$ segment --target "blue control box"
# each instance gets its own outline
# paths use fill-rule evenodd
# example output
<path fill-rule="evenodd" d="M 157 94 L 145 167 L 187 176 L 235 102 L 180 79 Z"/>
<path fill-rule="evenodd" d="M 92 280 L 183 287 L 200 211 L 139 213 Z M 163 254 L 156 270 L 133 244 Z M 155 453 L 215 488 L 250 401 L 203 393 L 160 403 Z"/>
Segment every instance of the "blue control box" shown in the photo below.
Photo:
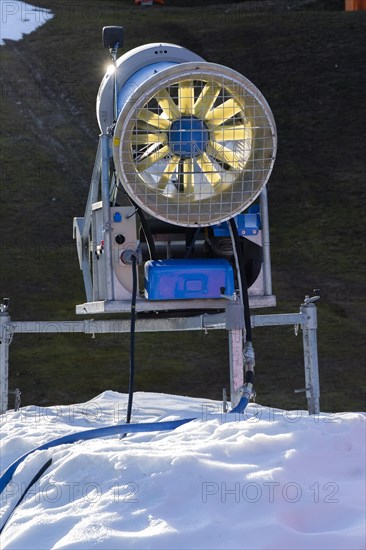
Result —
<path fill-rule="evenodd" d="M 251 205 L 246 214 L 240 214 L 235 217 L 235 221 L 238 228 L 238 232 L 240 236 L 246 236 L 257 235 L 261 227 L 261 223 L 259 205 Z M 213 225 L 214 237 L 229 237 L 230 235 L 229 227 L 227 222 L 223 222 L 214 226 Z"/>
<path fill-rule="evenodd" d="M 165 259 L 167 260 L 147 261 L 144 268 L 145 276 L 145 298 L 149 300 L 171 300 L 194 299 L 221 298 L 223 293 L 228 296 L 234 295 L 234 274 L 233 269 L 228 260 L 224 259 Z"/>

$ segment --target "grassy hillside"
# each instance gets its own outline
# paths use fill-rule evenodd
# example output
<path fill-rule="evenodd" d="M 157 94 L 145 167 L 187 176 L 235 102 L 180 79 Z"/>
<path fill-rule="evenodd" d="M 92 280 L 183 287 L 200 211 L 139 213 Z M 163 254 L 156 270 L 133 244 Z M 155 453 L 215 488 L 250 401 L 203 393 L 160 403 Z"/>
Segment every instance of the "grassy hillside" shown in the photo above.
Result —
<path fill-rule="evenodd" d="M 340 12 L 338 2 L 190 2 L 166 1 L 165 7 L 138 8 L 129 0 L 95 2 L 63 0 L 51 21 L 21 41 L 1 46 L 1 257 L 0 280 L 1 296 L 11 296 L 11 314 L 14 320 L 75 319 L 74 306 L 85 299 L 72 236 L 72 217 L 83 215 L 98 137 L 94 100 L 110 56 L 101 46 L 101 26 L 118 24 L 125 26 L 125 50 L 153 41 L 173 42 L 188 47 L 209 61 L 221 63 L 239 71 L 256 84 L 268 100 L 277 122 L 279 145 L 278 157 L 269 187 L 274 290 L 278 300 L 277 312 L 297 311 L 304 295 L 319 287 L 319 355 L 323 410 L 364 410 L 365 372 L 365 240 L 364 208 L 365 186 L 365 48 L 366 12 Z M 10 387 L 22 389 L 23 404 L 68 403 L 88 399 L 107 388 L 128 391 L 128 335 L 96 337 L 60 335 L 48 336 L 17 334 L 11 346 Z M 226 333 L 216 332 L 207 334 L 138 335 L 136 389 L 218 398 L 229 379 Z M 259 403 L 282 407 L 305 407 L 305 397 L 292 392 L 303 385 L 301 337 L 296 338 L 291 327 L 254 330 L 257 360 L 256 385 Z M 43 0 L 36 5 L 55 8 L 56 3 Z"/>

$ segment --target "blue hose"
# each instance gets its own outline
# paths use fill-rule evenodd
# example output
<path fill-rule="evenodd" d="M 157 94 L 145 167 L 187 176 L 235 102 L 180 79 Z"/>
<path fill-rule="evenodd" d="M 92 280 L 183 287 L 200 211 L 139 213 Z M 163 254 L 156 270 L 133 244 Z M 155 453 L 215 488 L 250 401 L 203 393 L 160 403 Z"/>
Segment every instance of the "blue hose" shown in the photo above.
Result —
<path fill-rule="evenodd" d="M 245 396 L 242 397 L 239 402 L 229 413 L 237 413 L 242 414 L 246 408 L 249 402 L 249 397 L 245 395 Z"/>
<path fill-rule="evenodd" d="M 46 450 L 60 445 L 73 443 L 79 441 L 85 441 L 91 439 L 119 434 L 128 433 L 162 431 L 173 430 L 182 425 L 196 419 L 191 418 L 172 421 L 135 424 L 128 424 L 116 425 L 88 430 L 67 435 L 50 441 L 42 445 L 31 450 L 19 458 L 11 464 L 0 478 L 0 495 L 11 480 L 14 473 L 18 466 L 31 454 L 36 451 Z"/>
<path fill-rule="evenodd" d="M 50 441 L 29 451 L 16 460 L 8 467 L 0 478 L 0 495 L 3 492 L 11 480 L 17 468 L 28 456 L 36 451 L 46 450 L 53 447 L 102 437 L 106 437 L 119 434 L 161 431 L 168 431 L 173 430 L 184 424 L 197 419 L 195 418 L 190 418 L 178 420 L 159 422 L 135 424 L 122 424 L 88 430 L 67 435 Z M 237 405 L 229 412 L 242 414 L 249 403 L 250 396 L 250 392 L 246 391 Z"/>

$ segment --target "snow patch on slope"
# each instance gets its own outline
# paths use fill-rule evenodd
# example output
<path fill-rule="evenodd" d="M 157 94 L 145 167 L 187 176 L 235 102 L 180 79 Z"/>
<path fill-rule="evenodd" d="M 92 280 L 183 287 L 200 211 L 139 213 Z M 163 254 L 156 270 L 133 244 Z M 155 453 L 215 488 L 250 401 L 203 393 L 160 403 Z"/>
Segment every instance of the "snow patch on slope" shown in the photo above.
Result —
<path fill-rule="evenodd" d="M 40 464 L 52 456 L 52 464 L 11 517 L 2 535 L 2 549 L 108 549 L 131 548 L 174 549 L 178 548 L 323 549 L 362 549 L 365 542 L 364 514 L 365 510 L 365 413 L 321 414 L 312 418 L 304 411 L 285 411 L 251 404 L 244 415 L 222 414 L 220 402 L 170 395 L 136 393 L 133 422 L 161 421 L 196 416 L 197 420 L 170 432 L 132 434 L 123 439 L 112 437 L 65 445 L 30 455 L 16 472 L 1 501 L 3 513 Z M 1 449 L 1 470 L 26 451 L 50 440 L 72 432 L 124 422 L 128 396 L 110 391 L 84 404 L 46 408 L 27 407 L 17 412 L 8 412 L 3 418 Z"/>

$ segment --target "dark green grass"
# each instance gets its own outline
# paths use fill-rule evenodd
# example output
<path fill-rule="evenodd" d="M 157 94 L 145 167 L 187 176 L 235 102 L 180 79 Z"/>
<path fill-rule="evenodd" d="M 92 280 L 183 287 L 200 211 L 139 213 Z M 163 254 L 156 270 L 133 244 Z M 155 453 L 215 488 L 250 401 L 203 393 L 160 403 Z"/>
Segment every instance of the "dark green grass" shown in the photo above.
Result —
<path fill-rule="evenodd" d="M 98 136 L 95 109 L 96 92 L 110 58 L 101 45 L 101 26 L 123 24 L 126 37 L 125 50 L 153 41 L 174 42 L 192 49 L 207 60 L 227 65 L 244 74 L 260 88 L 273 110 L 278 129 L 279 151 L 269 188 L 274 291 L 278 298 L 277 312 L 297 311 L 305 293 L 320 287 L 319 318 L 319 360 L 323 411 L 364 409 L 365 371 L 365 241 L 364 209 L 365 187 L 365 83 L 364 78 L 366 13 L 334 11 L 336 2 L 319 2 L 303 11 L 246 11 L 245 3 L 167 2 L 165 8 L 139 9 L 130 0 L 94 2 L 64 0 L 51 21 L 22 41 L 0 49 L 2 69 L 1 90 L 1 252 L 0 285 L 2 295 L 11 296 L 11 314 L 14 320 L 74 320 L 74 306 L 85 299 L 72 236 L 72 217 L 83 215 Z M 16 335 L 11 347 L 10 388 L 21 387 L 24 404 L 70 403 L 91 398 L 106 389 L 128 391 L 129 335 L 96 336 L 60 335 Z M 136 390 L 159 391 L 220 399 L 223 386 L 228 386 L 227 334 L 218 331 L 207 334 L 137 334 L 137 365 Z M 257 360 L 256 385 L 259 403 L 285 408 L 306 408 L 305 396 L 292 391 L 304 386 L 301 333 L 295 338 L 292 327 L 254 329 Z M 37 2 L 47 8 L 48 1 Z"/>

